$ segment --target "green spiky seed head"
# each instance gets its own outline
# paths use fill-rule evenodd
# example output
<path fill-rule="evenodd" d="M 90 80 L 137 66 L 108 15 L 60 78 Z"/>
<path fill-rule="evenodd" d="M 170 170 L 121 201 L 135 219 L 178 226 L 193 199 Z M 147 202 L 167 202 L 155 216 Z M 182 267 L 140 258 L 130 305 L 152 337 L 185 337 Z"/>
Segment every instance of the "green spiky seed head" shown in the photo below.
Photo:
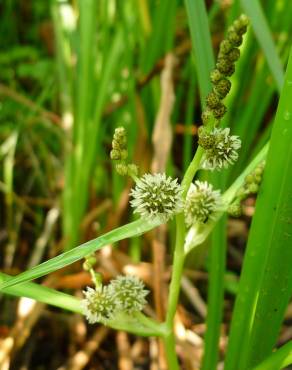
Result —
<path fill-rule="evenodd" d="M 181 212 L 183 208 L 182 188 L 175 178 L 168 177 L 164 174 L 156 173 L 158 174 L 146 174 L 137 180 L 135 188 L 131 190 L 132 201 L 130 203 L 134 209 L 134 213 L 138 213 L 141 217 L 151 219 L 158 217 L 162 222 L 166 222 L 176 214 Z"/>
<path fill-rule="evenodd" d="M 221 200 L 220 191 L 216 190 L 213 190 L 213 186 L 205 181 L 206 182 L 202 182 L 197 180 L 190 188 L 187 195 L 184 209 L 185 221 L 187 226 L 190 227 L 197 223 L 201 224 L 205 223 L 209 220 L 214 218 L 216 211 L 218 211 L 221 205 Z"/>
<path fill-rule="evenodd" d="M 149 293 L 145 288 L 143 283 L 138 277 L 134 276 L 119 276 L 111 281 L 109 286 L 108 286 L 114 299 L 118 306 L 120 311 L 129 314 L 142 310 L 147 303 L 145 297 Z"/>
<path fill-rule="evenodd" d="M 214 137 L 214 144 L 212 148 L 206 149 L 203 158 L 202 168 L 212 170 L 219 170 L 227 167 L 235 162 L 238 158 L 238 150 L 241 146 L 241 142 L 238 136 L 230 135 L 230 128 L 221 129 L 223 128 L 215 128 L 208 134 Z"/>
<path fill-rule="evenodd" d="M 231 88 L 231 82 L 225 78 L 221 80 L 214 86 L 216 93 L 221 97 L 219 98 L 223 98 L 227 95 Z"/>
<path fill-rule="evenodd" d="M 89 287 L 83 292 L 85 296 L 81 303 L 84 313 L 89 323 L 97 323 L 97 322 L 101 323 L 106 324 L 113 319 L 117 308 L 117 302 L 115 302 L 114 296 L 106 286 L 104 287 L 101 286 L 95 289 Z"/>

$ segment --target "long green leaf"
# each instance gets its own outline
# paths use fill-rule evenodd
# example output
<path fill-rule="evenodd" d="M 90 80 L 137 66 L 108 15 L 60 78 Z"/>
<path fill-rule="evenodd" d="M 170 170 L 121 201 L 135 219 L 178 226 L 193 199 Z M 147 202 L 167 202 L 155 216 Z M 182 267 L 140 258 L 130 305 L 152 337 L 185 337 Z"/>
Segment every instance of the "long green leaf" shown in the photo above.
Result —
<path fill-rule="evenodd" d="M 241 276 L 239 290 L 234 311 L 231 329 L 225 369 L 230 370 L 245 370 L 254 366 L 270 354 L 276 342 L 286 307 L 292 292 L 292 249 L 290 248 L 292 240 L 291 226 L 292 214 L 292 196 L 291 187 L 292 165 L 292 112 L 291 108 L 292 94 L 292 51 L 291 49 L 284 87 L 282 91 L 275 119 L 263 182 L 258 198 Z"/>
<path fill-rule="evenodd" d="M 212 85 L 209 77 L 211 71 L 214 67 L 214 59 L 208 21 L 208 17 L 204 0 L 185 0 L 185 4 L 187 11 L 192 43 L 192 48 L 194 53 L 197 70 L 201 101 L 201 105 L 204 106 L 204 102 L 207 95 L 211 91 Z"/>
<path fill-rule="evenodd" d="M 105 246 L 106 245 L 114 243 L 120 240 L 128 238 L 142 234 L 161 224 L 160 220 L 149 221 L 142 219 L 138 220 L 111 231 L 97 238 L 83 244 L 69 251 L 55 257 L 29 270 L 28 270 L 5 282 L 0 285 L 0 290 L 6 289 L 6 288 L 41 277 L 71 264 L 81 259 L 87 255 Z"/>
<path fill-rule="evenodd" d="M 273 76 L 276 82 L 279 93 L 282 88 L 284 80 L 284 75 L 282 65 L 276 50 L 270 30 L 264 13 L 259 0 L 241 0 L 242 6 L 245 12 L 249 17 L 251 21 L 256 37 L 264 53 Z"/>
<path fill-rule="evenodd" d="M 253 369 L 254 370 L 269 370 L 282 369 L 287 366 L 292 364 L 292 341 L 290 341 L 284 345 L 275 352 L 272 354 L 265 360 Z"/>
<path fill-rule="evenodd" d="M 27 297 L 43 303 L 57 307 L 77 313 L 82 314 L 82 308 L 79 299 L 70 295 L 44 286 L 29 282 L 28 282 L 17 285 L 5 289 L 3 293 L 18 297 Z M 161 333 L 156 329 L 139 324 L 136 319 L 130 319 L 126 317 L 124 318 L 120 318 L 108 324 L 108 326 L 116 330 L 128 331 L 137 335 L 146 336 L 159 336 Z M 0 283 L 11 281 L 13 277 L 0 272 Z"/>
<path fill-rule="evenodd" d="M 22 284 L 4 289 L 3 293 L 19 297 L 26 297 L 37 300 L 37 301 L 51 305 L 78 313 L 82 313 L 81 312 L 80 300 L 72 296 L 41 285 L 35 283 L 27 282 Z M 0 273 L 0 283 L 4 283 L 9 282 L 14 278 L 1 272 Z"/>

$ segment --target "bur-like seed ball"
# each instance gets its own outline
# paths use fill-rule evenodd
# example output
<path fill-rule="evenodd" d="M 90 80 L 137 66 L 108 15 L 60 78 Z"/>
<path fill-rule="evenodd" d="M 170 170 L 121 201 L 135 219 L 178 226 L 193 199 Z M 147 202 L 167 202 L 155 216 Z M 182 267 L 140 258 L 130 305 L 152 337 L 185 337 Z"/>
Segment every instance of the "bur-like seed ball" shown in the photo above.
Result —
<path fill-rule="evenodd" d="M 213 147 L 205 151 L 203 158 L 202 168 L 212 170 L 219 170 L 223 168 L 227 168 L 228 166 L 233 164 L 238 158 L 238 150 L 241 146 L 241 142 L 238 136 L 230 135 L 230 128 L 221 129 L 223 128 L 215 128 L 210 132 L 210 136 L 214 136 L 214 142 L 215 142 Z"/>
<path fill-rule="evenodd" d="M 213 190 L 213 186 L 205 181 L 206 182 L 202 182 L 197 180 L 190 188 L 188 192 L 185 204 L 184 212 L 186 225 L 189 227 L 197 223 L 205 223 L 209 220 L 214 218 L 215 212 L 218 211 L 221 205 L 221 200 L 220 191 L 216 190 Z"/>
<path fill-rule="evenodd" d="M 144 284 L 138 277 L 129 275 L 127 276 L 119 276 L 111 281 L 109 287 L 116 303 L 118 304 L 119 310 L 128 314 L 131 314 L 138 311 L 142 311 L 147 302 L 145 298 L 149 292 L 145 289 Z"/>
<path fill-rule="evenodd" d="M 113 296 L 107 286 L 100 287 L 95 289 L 89 287 L 83 292 L 85 296 L 81 303 L 84 313 L 89 323 L 95 323 L 99 322 L 100 323 L 106 324 L 113 318 L 116 311 L 117 305 L 115 301 Z"/>
<path fill-rule="evenodd" d="M 182 211 L 183 207 L 182 188 L 175 178 L 168 177 L 164 174 L 156 173 L 158 174 L 146 174 L 136 181 L 136 185 L 134 189 L 132 189 L 130 194 L 132 198 L 130 204 L 134 209 L 134 213 L 138 213 L 142 217 L 149 219 L 159 217 L 162 222 L 166 222 L 176 214 Z"/>

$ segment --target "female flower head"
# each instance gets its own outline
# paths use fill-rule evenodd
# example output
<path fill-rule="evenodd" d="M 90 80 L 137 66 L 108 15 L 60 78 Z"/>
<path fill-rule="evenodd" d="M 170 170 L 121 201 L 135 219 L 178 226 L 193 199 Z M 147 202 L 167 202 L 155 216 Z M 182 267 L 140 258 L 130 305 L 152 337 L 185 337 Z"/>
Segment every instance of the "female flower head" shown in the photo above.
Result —
<path fill-rule="evenodd" d="M 197 223 L 203 224 L 214 217 L 215 213 L 221 205 L 220 191 L 213 189 L 212 185 L 206 182 L 202 182 L 197 180 L 190 188 L 188 192 L 185 204 L 184 212 L 186 225 L 190 227 Z"/>
<path fill-rule="evenodd" d="M 114 297 L 110 290 L 107 286 L 101 286 L 95 289 L 89 287 L 84 291 L 85 299 L 82 300 L 82 307 L 85 315 L 89 323 L 97 323 L 97 322 L 105 324 L 113 318 L 117 308 L 117 305 L 114 299 Z"/>
<path fill-rule="evenodd" d="M 238 158 L 238 150 L 241 146 L 241 141 L 238 136 L 230 135 L 230 128 L 224 128 L 226 129 L 219 128 L 215 128 L 206 136 L 209 136 L 209 141 L 212 141 L 212 146 L 204 148 L 204 142 L 200 143 L 203 147 L 205 151 L 201 168 L 211 170 L 226 168 L 234 163 Z"/>
<path fill-rule="evenodd" d="M 149 292 L 144 288 L 144 284 L 138 277 L 134 276 L 119 276 L 112 280 L 109 287 L 119 308 L 119 310 L 128 314 L 132 314 L 134 312 L 141 311 L 145 305 L 146 301 L 145 297 Z"/>
<path fill-rule="evenodd" d="M 138 213 L 142 217 L 148 218 L 159 217 L 164 222 L 166 222 L 176 214 L 182 211 L 183 207 L 182 190 L 181 186 L 178 184 L 177 179 L 173 179 L 163 174 L 146 174 L 136 181 L 136 185 L 134 189 L 132 189 L 130 194 L 132 197 L 131 206 L 135 208 L 134 213 Z"/>

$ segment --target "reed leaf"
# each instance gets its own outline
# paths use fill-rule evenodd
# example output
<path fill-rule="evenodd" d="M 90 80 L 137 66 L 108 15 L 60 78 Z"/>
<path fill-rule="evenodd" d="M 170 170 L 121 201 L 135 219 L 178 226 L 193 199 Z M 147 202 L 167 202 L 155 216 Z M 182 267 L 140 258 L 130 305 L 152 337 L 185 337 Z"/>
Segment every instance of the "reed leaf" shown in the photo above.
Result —
<path fill-rule="evenodd" d="M 291 109 L 292 89 L 292 52 L 290 56 L 286 74 L 285 83 L 281 94 L 274 124 L 264 177 L 261 189 L 258 196 L 255 213 L 252 224 L 237 297 L 233 316 L 226 362 L 226 370 L 244 370 L 256 365 L 271 353 L 276 341 L 284 315 L 285 310 L 292 292 L 292 272 L 291 268 L 292 260 L 291 238 L 292 206 L 291 180 L 292 172 L 292 149 L 291 145 L 292 135 L 292 113 Z"/>

